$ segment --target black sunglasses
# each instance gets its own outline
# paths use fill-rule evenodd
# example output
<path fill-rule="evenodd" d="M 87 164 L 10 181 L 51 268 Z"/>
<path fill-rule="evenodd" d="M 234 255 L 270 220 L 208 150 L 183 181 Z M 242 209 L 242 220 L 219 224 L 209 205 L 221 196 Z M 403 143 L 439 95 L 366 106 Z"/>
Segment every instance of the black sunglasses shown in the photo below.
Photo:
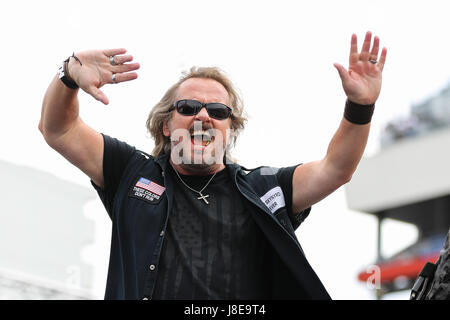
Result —
<path fill-rule="evenodd" d="M 169 108 L 169 112 L 176 108 L 179 113 L 186 116 L 190 116 L 198 114 L 203 107 L 205 107 L 207 111 L 209 116 L 213 118 L 218 120 L 222 120 L 226 119 L 230 117 L 232 113 L 232 109 L 224 104 L 215 102 L 211 103 L 203 103 L 199 101 L 195 100 L 181 100 L 176 102 Z"/>

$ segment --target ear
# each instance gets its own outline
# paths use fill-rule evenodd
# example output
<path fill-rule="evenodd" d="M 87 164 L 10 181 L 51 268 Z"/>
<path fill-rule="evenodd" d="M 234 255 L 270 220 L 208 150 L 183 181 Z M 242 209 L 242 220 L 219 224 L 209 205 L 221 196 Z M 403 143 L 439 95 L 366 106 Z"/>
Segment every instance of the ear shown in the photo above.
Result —
<path fill-rule="evenodd" d="M 170 137 L 169 121 L 170 120 L 164 120 L 163 125 L 163 133 L 165 137 Z"/>
<path fill-rule="evenodd" d="M 227 148 L 231 146 L 231 145 L 234 141 L 236 139 L 237 133 L 235 129 L 230 128 L 226 130 L 227 138 L 226 136 L 227 144 Z"/>
<path fill-rule="evenodd" d="M 165 137 L 170 137 L 170 128 L 169 121 L 172 119 L 170 118 L 166 118 L 163 122 L 163 133 Z"/>

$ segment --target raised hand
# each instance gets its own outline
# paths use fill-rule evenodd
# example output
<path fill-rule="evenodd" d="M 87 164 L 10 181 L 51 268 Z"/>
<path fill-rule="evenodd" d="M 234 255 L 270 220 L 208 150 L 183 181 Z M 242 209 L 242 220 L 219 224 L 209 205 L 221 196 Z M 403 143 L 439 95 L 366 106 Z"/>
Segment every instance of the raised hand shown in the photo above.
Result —
<path fill-rule="evenodd" d="M 351 40 L 351 46 L 348 71 L 341 65 L 337 63 L 334 64 L 339 73 L 342 82 L 343 88 L 349 100 L 356 103 L 366 105 L 375 103 L 380 93 L 382 80 L 382 73 L 386 59 L 387 49 L 384 47 L 378 60 L 379 48 L 379 38 L 375 36 L 372 45 L 372 35 L 370 31 L 366 33 L 362 48 L 360 53 L 358 53 L 357 42 L 357 36 L 353 33 Z"/>
<path fill-rule="evenodd" d="M 92 96 L 97 100 L 105 104 L 109 103 L 108 98 L 100 89 L 103 85 L 133 80 L 137 78 L 137 72 L 131 72 L 140 68 L 139 63 L 130 63 L 134 58 L 130 55 L 125 55 L 126 49 L 121 48 L 119 49 L 97 50 L 83 51 L 75 54 L 81 63 L 75 59 L 71 58 L 68 65 L 69 75 L 77 84 L 83 90 Z"/>

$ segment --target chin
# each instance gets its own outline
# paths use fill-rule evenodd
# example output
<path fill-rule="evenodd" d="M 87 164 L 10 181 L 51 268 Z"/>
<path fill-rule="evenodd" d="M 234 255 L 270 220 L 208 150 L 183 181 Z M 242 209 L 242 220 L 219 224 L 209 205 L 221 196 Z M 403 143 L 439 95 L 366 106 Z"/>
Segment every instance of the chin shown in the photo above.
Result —
<path fill-rule="evenodd" d="M 183 170 L 197 174 L 206 175 L 211 173 L 214 172 L 216 165 L 212 165 L 204 163 L 200 164 L 180 164 L 180 166 Z"/>
<path fill-rule="evenodd" d="M 222 145 L 211 144 L 207 146 L 196 145 L 189 143 L 177 143 L 172 145 L 171 152 L 171 157 L 175 164 L 179 165 L 183 164 L 188 165 L 194 164 L 195 165 L 213 165 L 222 164 L 223 162 L 224 151 Z"/>
<path fill-rule="evenodd" d="M 174 164 L 177 165 L 184 170 L 198 174 L 208 174 L 217 170 L 217 168 L 223 165 L 223 152 L 217 153 L 222 155 L 219 157 L 215 156 L 216 152 L 212 145 L 210 147 L 198 149 L 192 148 L 192 146 L 189 146 L 181 150 L 179 148 L 178 150 L 172 149 L 172 154 L 171 158 Z M 188 152 L 182 152 L 188 150 Z"/>

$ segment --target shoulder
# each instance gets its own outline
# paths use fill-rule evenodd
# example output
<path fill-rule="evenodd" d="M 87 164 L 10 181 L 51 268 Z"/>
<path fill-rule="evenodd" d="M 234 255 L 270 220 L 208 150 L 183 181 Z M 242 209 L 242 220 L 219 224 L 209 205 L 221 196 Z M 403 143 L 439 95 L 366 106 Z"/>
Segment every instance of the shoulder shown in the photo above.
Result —
<path fill-rule="evenodd" d="M 294 172 L 298 165 L 287 167 L 282 167 L 262 166 L 254 168 L 249 169 L 245 167 L 238 165 L 234 164 L 236 168 L 241 175 L 247 179 L 251 181 L 255 180 L 256 181 L 277 179 L 281 179 L 287 176 L 292 177 Z"/>
<path fill-rule="evenodd" d="M 231 164 L 231 170 L 235 172 L 239 182 L 240 180 L 252 186 L 256 190 L 262 191 L 267 188 L 278 184 L 278 178 L 277 173 L 279 173 L 280 169 L 275 167 L 266 166 L 262 166 L 254 168 L 247 168 L 243 166 L 236 164 Z"/>
<path fill-rule="evenodd" d="M 157 166 L 158 162 L 160 162 L 160 158 L 156 158 L 153 156 L 144 151 L 138 149 L 134 149 L 131 155 L 128 165 L 128 167 L 152 167 Z"/>

